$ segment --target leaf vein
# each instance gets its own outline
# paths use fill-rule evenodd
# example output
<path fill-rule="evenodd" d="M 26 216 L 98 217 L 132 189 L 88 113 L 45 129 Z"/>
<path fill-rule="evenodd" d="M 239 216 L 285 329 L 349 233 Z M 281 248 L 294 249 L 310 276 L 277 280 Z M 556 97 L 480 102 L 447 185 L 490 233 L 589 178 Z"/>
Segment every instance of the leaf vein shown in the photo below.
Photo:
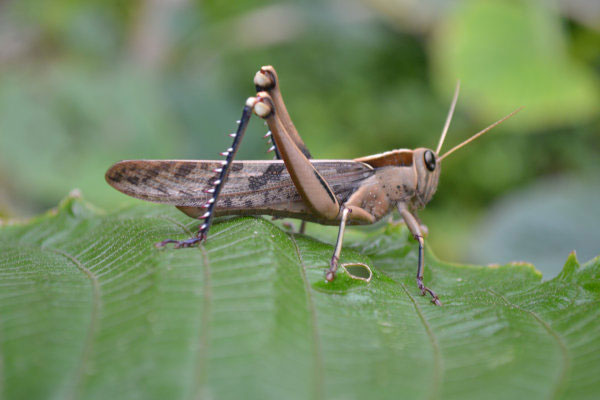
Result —
<path fill-rule="evenodd" d="M 441 383 L 443 378 L 443 362 L 440 347 L 436 335 L 435 335 L 431 326 L 426 319 L 419 305 L 403 283 L 399 282 L 400 285 L 413 304 L 416 312 L 423 324 L 432 345 L 434 357 L 434 362 L 433 383 L 430 395 L 427 397 L 430 399 L 435 399 L 440 398 Z"/>
<path fill-rule="evenodd" d="M 82 262 L 72 255 L 62 250 L 53 248 L 44 248 L 42 245 L 42 250 L 46 250 L 66 258 L 76 266 L 89 279 L 92 286 L 92 308 L 90 320 L 79 365 L 73 378 L 73 384 L 70 392 L 67 397 L 72 399 L 77 398 L 81 387 L 85 366 L 89 359 L 92 351 L 94 335 L 98 328 L 100 310 L 102 302 L 101 297 L 101 290 L 98 278 L 91 270 L 84 266 Z"/>
<path fill-rule="evenodd" d="M 562 359 L 561 368 L 557 378 L 553 389 L 550 394 L 549 399 L 557 399 L 562 391 L 569 374 L 571 361 L 568 349 L 561 335 L 536 313 L 534 311 L 528 310 L 510 301 L 504 296 L 502 294 L 498 293 L 491 289 L 487 289 L 489 293 L 503 300 L 506 304 L 532 316 L 547 332 L 553 339 L 559 348 Z"/>
<path fill-rule="evenodd" d="M 315 388 L 315 397 L 320 399 L 324 398 L 323 364 L 322 349 L 317 324 L 317 319 L 315 307 L 311 292 L 311 288 L 306 275 L 306 267 L 299 247 L 293 235 L 287 235 L 291 240 L 295 248 L 301 268 L 300 269 L 301 276 L 305 287 L 307 298 L 307 306 L 309 310 L 311 318 L 312 332 L 314 346 L 313 347 L 313 354 L 315 362 L 314 376 Z"/>
<path fill-rule="evenodd" d="M 206 383 L 206 374 L 207 352 L 209 336 L 209 326 L 212 301 L 211 278 L 211 268 L 207 250 L 202 244 L 199 247 L 202 253 L 203 261 L 203 305 L 201 323 L 201 328 L 198 358 L 197 365 L 197 374 L 196 399 L 203 399 L 203 387 Z"/>

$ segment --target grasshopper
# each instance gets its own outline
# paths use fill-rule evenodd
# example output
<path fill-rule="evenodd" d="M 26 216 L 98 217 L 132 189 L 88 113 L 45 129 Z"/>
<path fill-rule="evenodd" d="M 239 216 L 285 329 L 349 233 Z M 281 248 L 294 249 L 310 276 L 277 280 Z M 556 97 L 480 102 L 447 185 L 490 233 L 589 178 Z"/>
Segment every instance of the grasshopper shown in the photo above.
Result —
<path fill-rule="evenodd" d="M 188 216 L 202 220 L 197 236 L 182 241 L 167 239 L 155 245 L 160 248 L 172 242 L 176 248 L 195 246 L 205 240 L 214 217 L 229 215 L 269 215 L 279 218 L 292 218 L 329 225 L 339 225 L 338 236 L 325 278 L 330 282 L 335 279 L 346 225 L 372 224 L 397 209 L 418 244 L 417 286 L 423 295 L 429 294 L 434 304 L 441 305 L 436 293 L 424 285 L 424 229 L 415 215 L 416 210 L 423 208 L 431 199 L 437 188 L 442 160 L 456 150 L 482 135 L 520 110 L 516 110 L 440 156 L 440 151 L 450 124 L 458 96 L 458 83 L 436 152 L 428 148 L 400 149 L 350 160 L 314 160 L 298 133 L 289 115 L 281 95 L 277 73 L 272 66 L 264 66 L 255 75 L 256 96 L 247 98 L 236 132 L 229 134 L 233 139 L 232 146 L 220 154 L 226 158 L 222 161 L 172 160 L 127 160 L 116 163 L 106 173 L 106 181 L 116 189 L 132 197 L 154 202 L 174 205 Z M 265 120 L 270 130 L 265 136 L 270 138 L 276 159 L 269 161 L 233 161 L 243 137 L 252 113 Z"/>

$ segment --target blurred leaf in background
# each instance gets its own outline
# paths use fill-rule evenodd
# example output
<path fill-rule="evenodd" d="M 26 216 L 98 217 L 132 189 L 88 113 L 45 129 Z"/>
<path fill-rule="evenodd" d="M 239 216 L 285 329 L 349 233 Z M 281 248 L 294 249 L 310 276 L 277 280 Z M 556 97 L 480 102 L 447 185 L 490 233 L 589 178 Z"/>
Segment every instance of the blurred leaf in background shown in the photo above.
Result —
<path fill-rule="evenodd" d="M 461 3 L 438 27 L 432 46 L 433 72 L 432 77 L 437 81 L 448 84 L 458 78 L 462 79 L 463 105 L 471 111 L 490 119 L 496 118 L 499 111 L 509 110 L 517 104 L 525 106 L 527 110 L 518 120 L 510 122 L 521 132 L 530 132 L 588 120 L 597 112 L 600 106 L 600 84 L 591 67 L 570 56 L 567 46 L 567 38 L 559 15 L 543 1 L 503 2 L 498 1 L 484 2 L 470 0 Z"/>
<path fill-rule="evenodd" d="M 351 158 L 398 148 L 436 145 L 457 78 L 463 87 L 446 149 L 523 104 L 526 110 L 484 138 L 446 159 L 437 195 L 420 217 L 430 227 L 430 244 L 441 258 L 459 261 L 497 262 L 497 251 L 475 256 L 472 250 L 480 244 L 473 229 L 492 220 L 487 211 L 495 202 L 504 203 L 501 197 L 558 177 L 597 176 L 600 172 L 600 12 L 596 2 L 523 0 L 507 2 L 374 0 L 287 2 L 156 0 L 124 2 L 114 1 L 12 1 L 0 3 L 0 215 L 7 217 L 31 216 L 54 204 L 75 186 L 101 207 L 114 208 L 131 201 L 104 183 L 103 172 L 116 160 L 136 158 L 181 158 L 214 159 L 229 145 L 227 136 L 237 120 L 246 97 L 253 94 L 252 76 L 261 65 L 270 64 L 277 68 L 290 114 L 314 156 L 321 158 Z M 266 158 L 263 123 L 253 121 L 238 157 L 254 159 Z M 566 217 L 564 230 L 575 231 L 578 222 Z M 560 191 L 551 189 L 544 196 L 549 199 Z M 496 236 L 497 249 L 505 248 L 501 238 Z M 587 234 L 600 238 L 600 227 Z M 574 241 L 575 249 L 580 250 L 584 242 Z"/>
<path fill-rule="evenodd" d="M 497 202 L 477 225 L 473 232 L 478 239 L 469 250 L 469 255 L 472 260 L 495 260 L 499 263 L 526 259 L 539 265 L 546 273 L 546 277 L 551 277 L 559 273 L 562 267 L 561 256 L 576 248 L 579 256 L 583 259 L 590 259 L 595 256 L 599 245 L 597 217 L 600 213 L 598 202 L 600 195 L 600 186 L 597 175 L 591 176 L 555 176 L 537 182 L 521 190 L 513 192 Z"/>
<path fill-rule="evenodd" d="M 0 98 L 0 129 L 8 134 L 1 135 L 2 161 L 18 193 L 25 194 L 26 200 L 49 208 L 52 202 L 75 185 L 104 205 L 119 198 L 101 185 L 108 160 L 129 157 L 143 158 L 166 157 L 174 152 L 174 144 L 181 141 L 174 123 L 165 111 L 165 106 L 155 86 L 155 82 L 129 69 L 112 70 L 107 74 L 101 72 L 95 73 L 63 65 L 54 65 L 51 70 L 43 71 L 32 80 L 30 73 L 17 71 L 13 74 L 4 76 Z"/>

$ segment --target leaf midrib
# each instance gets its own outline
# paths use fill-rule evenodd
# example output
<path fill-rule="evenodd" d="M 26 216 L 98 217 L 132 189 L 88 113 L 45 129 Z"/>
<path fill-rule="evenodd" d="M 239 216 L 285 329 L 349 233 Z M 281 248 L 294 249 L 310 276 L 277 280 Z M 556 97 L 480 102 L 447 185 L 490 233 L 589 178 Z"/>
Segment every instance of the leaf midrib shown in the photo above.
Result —
<path fill-rule="evenodd" d="M 415 311 L 422 323 L 427 333 L 431 345 L 433 349 L 434 359 L 433 384 L 431 392 L 428 398 L 431 399 L 435 399 L 440 398 L 440 391 L 444 373 L 442 356 L 438 340 L 431 327 L 414 297 L 410 293 L 404 284 L 401 281 L 399 284 L 413 304 Z M 391 279 L 396 283 L 398 283 Z"/>
<path fill-rule="evenodd" d="M 296 251 L 296 252 L 300 266 L 299 270 L 303 281 L 306 294 L 306 301 L 311 320 L 311 328 L 313 340 L 313 355 L 315 366 L 313 379 L 314 381 L 314 393 L 316 398 L 320 399 L 324 399 L 324 387 L 323 374 L 324 368 L 321 342 L 318 330 L 316 310 L 313 299 L 310 285 L 306 275 L 306 267 L 299 247 L 293 235 L 286 235 L 292 242 Z"/>
<path fill-rule="evenodd" d="M 74 256 L 62 250 L 48 247 L 41 245 L 40 248 L 43 251 L 48 251 L 65 258 L 71 263 L 75 265 L 89 280 L 92 287 L 92 307 L 89 324 L 87 329 L 86 336 L 78 365 L 74 371 L 73 382 L 66 397 L 68 399 L 76 399 L 80 393 L 81 387 L 83 380 L 83 374 L 86 368 L 86 365 L 92 352 L 94 337 L 99 327 L 100 318 L 99 317 L 102 304 L 100 283 L 97 276 L 80 261 Z"/>

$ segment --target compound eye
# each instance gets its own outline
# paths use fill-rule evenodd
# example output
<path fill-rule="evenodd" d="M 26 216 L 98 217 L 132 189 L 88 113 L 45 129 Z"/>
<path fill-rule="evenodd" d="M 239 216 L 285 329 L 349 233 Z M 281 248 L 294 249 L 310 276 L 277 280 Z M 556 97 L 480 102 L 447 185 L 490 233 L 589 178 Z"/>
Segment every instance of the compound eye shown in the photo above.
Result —
<path fill-rule="evenodd" d="M 428 150 L 424 152 L 424 161 L 426 166 L 429 171 L 434 171 L 436 166 L 436 161 L 435 156 L 432 151 Z"/>

